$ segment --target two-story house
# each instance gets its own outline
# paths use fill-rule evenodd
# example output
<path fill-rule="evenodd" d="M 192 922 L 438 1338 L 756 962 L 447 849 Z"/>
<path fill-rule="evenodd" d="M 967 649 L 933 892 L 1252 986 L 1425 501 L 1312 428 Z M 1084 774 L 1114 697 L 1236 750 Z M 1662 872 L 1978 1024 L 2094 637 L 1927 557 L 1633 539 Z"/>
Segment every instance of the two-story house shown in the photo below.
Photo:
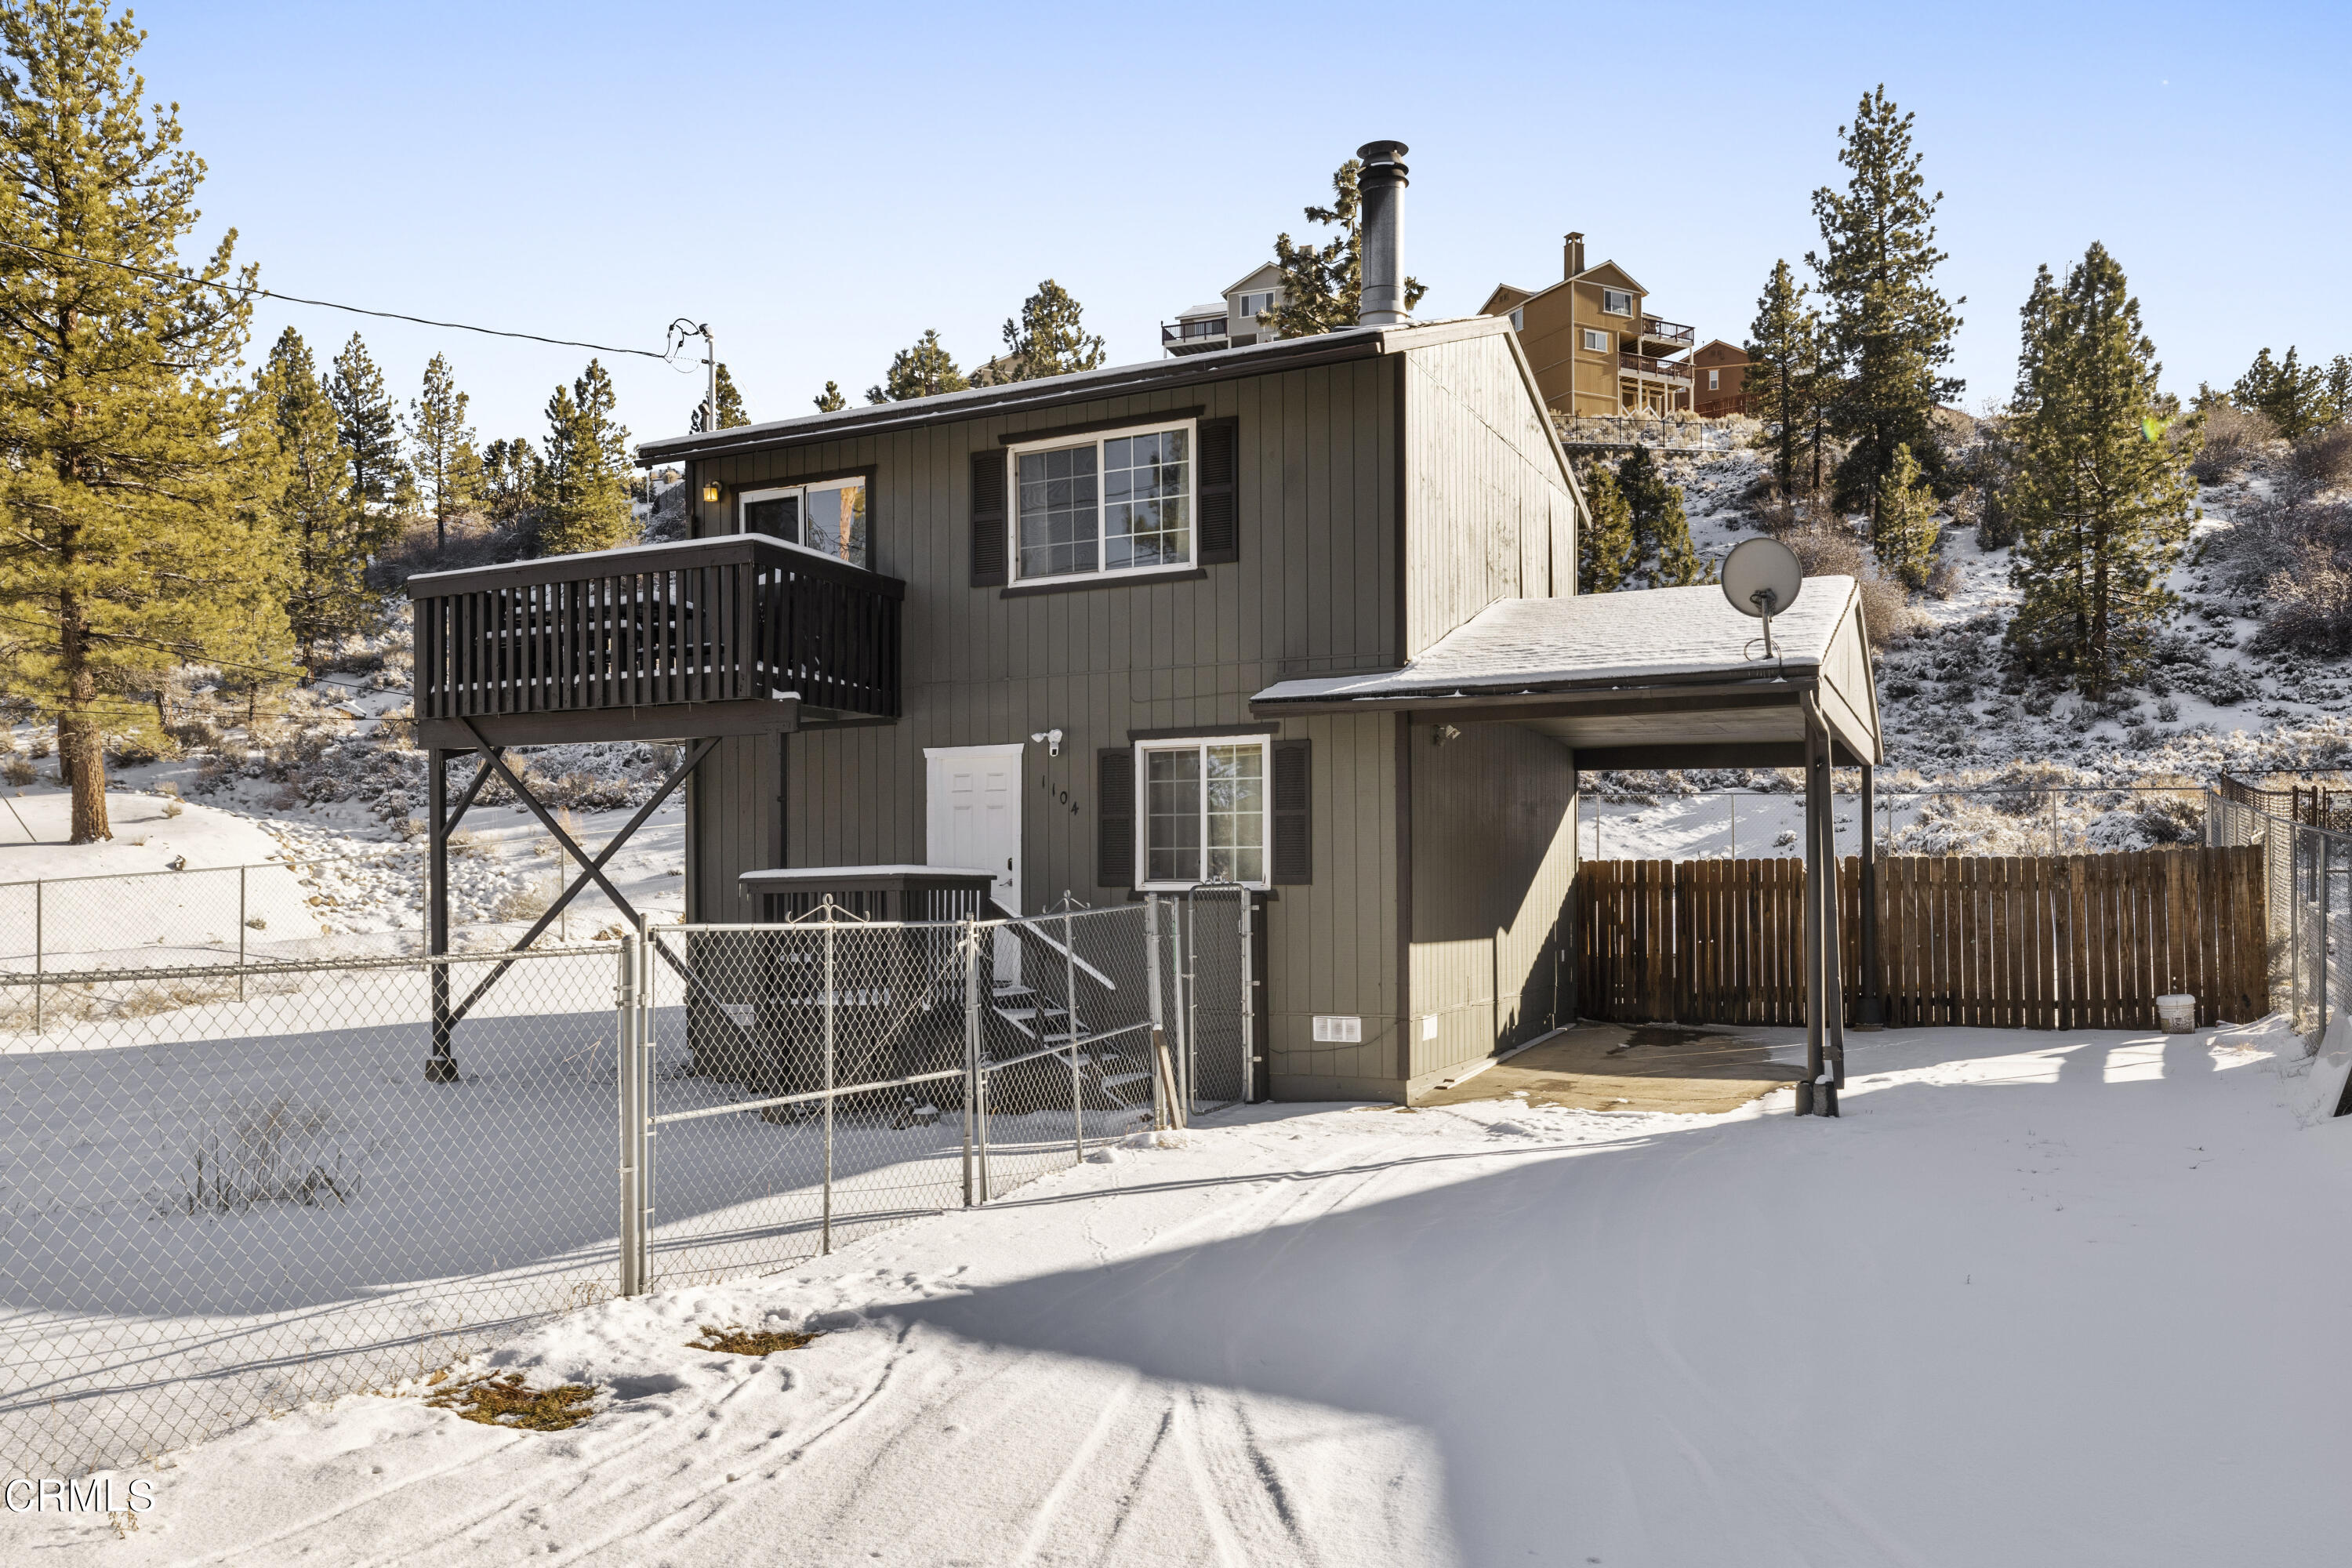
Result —
<path fill-rule="evenodd" d="M 1821 707 L 1828 648 L 1868 678 L 1852 584 L 1832 579 L 1768 663 L 1746 656 L 1753 627 L 1710 587 L 1573 598 L 1581 500 L 1518 332 L 1495 315 L 1416 325 L 1402 310 L 1394 221 L 1402 146 L 1367 147 L 1364 310 L 1349 330 L 646 442 L 642 460 L 684 467 L 692 507 L 687 540 L 415 578 L 419 742 L 432 749 L 431 865 L 446 860 L 446 765 L 462 753 L 567 739 L 688 739 L 686 908 L 695 922 L 758 922 L 760 873 L 789 868 L 989 868 L 1004 911 L 1038 915 L 1066 895 L 1095 906 L 1221 879 L 1253 889 L 1265 1054 L 1260 1095 L 1402 1100 L 1575 1016 L 1576 965 L 1570 938 L 1579 761 L 1593 766 L 1788 765 L 1804 738 L 1833 733 L 1850 761 L 1875 756 L 1874 707 L 1865 696 Z M 436 951 L 446 950 L 446 910 L 428 921 Z"/>
<path fill-rule="evenodd" d="M 1263 333 L 1257 317 L 1280 301 L 1282 295 L 1281 271 L 1274 263 L 1265 263 L 1231 284 L 1219 299 L 1181 310 L 1175 321 L 1160 324 L 1163 351 L 1168 355 L 1185 355 L 1258 343 Z"/>
<path fill-rule="evenodd" d="M 1749 363 L 1744 347 L 1717 338 L 1703 345 L 1688 356 L 1694 381 L 1695 411 L 1703 416 L 1713 417 L 1742 414 L 1748 411 L 1744 380 Z"/>
<path fill-rule="evenodd" d="M 1572 231 L 1564 237 L 1562 280 L 1538 289 L 1498 284 L 1480 309 L 1481 314 L 1508 318 L 1533 368 L 1547 405 L 1567 416 L 1688 411 L 1694 407 L 1691 365 L 1672 356 L 1686 353 L 1695 344 L 1694 328 L 1648 313 L 1645 289 L 1613 260 L 1588 267 L 1584 235 Z"/>

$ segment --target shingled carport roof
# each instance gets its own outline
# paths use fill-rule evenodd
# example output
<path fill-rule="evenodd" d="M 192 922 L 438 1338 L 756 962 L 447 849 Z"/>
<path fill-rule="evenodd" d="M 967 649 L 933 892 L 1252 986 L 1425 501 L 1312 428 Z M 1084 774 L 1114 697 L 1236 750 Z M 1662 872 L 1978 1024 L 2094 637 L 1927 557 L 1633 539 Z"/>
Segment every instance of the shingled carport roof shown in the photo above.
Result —
<path fill-rule="evenodd" d="M 1805 694 L 1815 694 L 1842 763 L 1877 763 L 1883 754 L 1872 667 L 1857 583 L 1849 576 L 1807 578 L 1795 604 L 1773 620 L 1773 657 L 1765 657 L 1760 622 L 1736 611 L 1715 584 L 1496 602 L 1399 669 L 1285 679 L 1255 694 L 1251 705 L 1259 717 L 1406 710 L 1416 722 L 1510 722 L 1552 735 L 1573 748 L 1580 769 L 1802 765 Z"/>

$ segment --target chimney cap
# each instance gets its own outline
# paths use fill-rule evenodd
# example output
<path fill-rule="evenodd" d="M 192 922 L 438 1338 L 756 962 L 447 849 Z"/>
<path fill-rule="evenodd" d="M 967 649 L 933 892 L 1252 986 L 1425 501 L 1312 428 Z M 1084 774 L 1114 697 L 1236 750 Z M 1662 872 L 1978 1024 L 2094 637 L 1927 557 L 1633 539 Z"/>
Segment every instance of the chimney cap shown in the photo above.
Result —
<path fill-rule="evenodd" d="M 1364 163 L 1395 163 L 1401 165 L 1403 156 L 1409 153 L 1409 147 L 1400 141 L 1380 140 L 1368 142 L 1360 147 L 1357 155 Z"/>

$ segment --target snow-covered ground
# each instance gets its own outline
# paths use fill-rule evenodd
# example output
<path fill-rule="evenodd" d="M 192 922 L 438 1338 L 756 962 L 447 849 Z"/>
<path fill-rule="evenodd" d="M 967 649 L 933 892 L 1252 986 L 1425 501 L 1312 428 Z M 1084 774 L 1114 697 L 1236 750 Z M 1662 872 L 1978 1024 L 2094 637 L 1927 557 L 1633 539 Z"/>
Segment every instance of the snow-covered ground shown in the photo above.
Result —
<path fill-rule="evenodd" d="M 2352 1435 L 2332 1382 L 2329 1325 L 2352 1298 L 2352 1255 L 2328 1242 L 2352 1222 L 2352 1126 L 2313 1121 L 2298 1042 L 2261 1026 L 2184 1036 L 1935 1030 L 1853 1037 L 1843 1119 L 1795 1121 L 1785 1089 L 1727 1116 L 1582 1112 L 1507 1101 L 1420 1110 L 1277 1105 L 1215 1118 L 1166 1146 L 1123 1147 L 983 1210 L 919 1220 L 780 1276 L 593 1306 L 463 1366 L 595 1387 L 596 1415 L 568 1433 L 500 1430 L 425 1405 L 425 1380 L 288 1414 L 110 1478 L 151 1481 L 155 1505 L 139 1516 L 0 1515 L 10 1555 L 57 1563 L 1164 1563 L 2300 1564 L 2336 1559 Z M 688 1348 L 702 1326 L 813 1327 L 824 1337 L 766 1361 Z"/>
<path fill-rule="evenodd" d="M 69 846 L 69 795 L 52 783 L 8 792 L 0 823 L 0 968 L 30 970 L 37 932 L 48 971 L 214 962 L 239 952 L 239 921 L 246 926 L 243 951 L 253 959 L 312 958 L 416 950 L 423 923 L 425 846 L 296 806 L 282 813 L 241 811 L 157 793 L 109 792 L 112 841 Z M 459 945 L 505 945 L 518 937 L 577 869 L 525 808 L 514 803 L 473 807 L 452 847 L 452 923 L 471 928 Z M 606 864 L 607 874 L 636 908 L 662 920 L 683 913 L 683 804 L 673 798 Z M 593 883 L 567 906 L 554 937 L 581 940 L 619 928 L 612 903 Z M 629 809 L 571 813 L 573 836 L 593 852 L 628 820 Z"/>

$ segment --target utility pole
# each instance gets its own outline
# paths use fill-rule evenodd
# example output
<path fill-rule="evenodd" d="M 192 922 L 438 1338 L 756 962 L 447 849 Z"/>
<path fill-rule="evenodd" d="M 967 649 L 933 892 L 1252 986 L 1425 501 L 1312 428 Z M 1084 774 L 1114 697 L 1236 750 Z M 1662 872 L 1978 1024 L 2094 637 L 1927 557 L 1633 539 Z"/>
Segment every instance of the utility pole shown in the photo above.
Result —
<path fill-rule="evenodd" d="M 716 374 L 719 363 L 716 358 L 715 337 L 709 322 L 696 323 L 682 316 L 673 321 L 668 330 L 672 343 L 682 345 L 685 339 L 700 336 L 706 345 L 706 397 L 703 406 L 702 430 L 706 435 L 714 432 L 719 428 Z"/>

